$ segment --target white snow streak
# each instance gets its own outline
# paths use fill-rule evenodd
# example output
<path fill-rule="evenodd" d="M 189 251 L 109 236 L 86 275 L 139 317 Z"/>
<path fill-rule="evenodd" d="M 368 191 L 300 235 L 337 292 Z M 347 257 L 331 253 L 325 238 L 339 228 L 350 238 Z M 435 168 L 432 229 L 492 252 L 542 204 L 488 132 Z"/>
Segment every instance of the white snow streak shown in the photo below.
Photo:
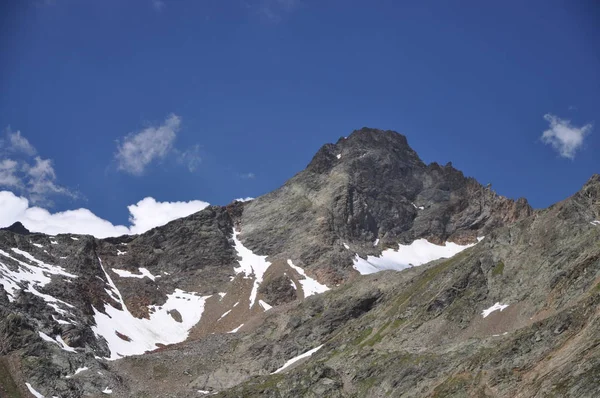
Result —
<path fill-rule="evenodd" d="M 232 310 L 229 310 L 227 311 L 221 315 L 219 319 L 218 320 L 218 321 L 227 316 Z"/>
<path fill-rule="evenodd" d="M 8 265 L 0 261 L 0 283 L 8 294 L 9 301 L 13 302 L 17 291 L 22 290 L 33 294 L 42 298 L 46 301 L 47 305 L 53 308 L 60 314 L 64 315 L 68 312 L 60 308 L 58 304 L 73 308 L 73 306 L 52 296 L 39 292 L 37 289 L 45 286 L 51 282 L 51 275 L 55 275 L 70 278 L 75 278 L 76 276 L 65 271 L 62 267 L 48 264 L 34 258 L 32 255 L 17 248 L 13 248 L 12 251 L 37 264 L 33 265 L 27 263 L 0 249 L 0 255 L 16 262 L 18 265 L 16 270 L 11 269 Z M 24 289 L 20 286 L 26 286 Z"/>
<path fill-rule="evenodd" d="M 143 267 L 139 267 L 138 270 L 141 274 L 134 274 L 129 271 L 125 270 L 118 269 L 112 268 L 112 271 L 116 273 L 119 277 L 130 278 L 136 278 L 141 279 L 145 277 L 147 277 L 153 281 L 155 281 L 155 279 L 160 277 L 160 275 L 154 275 L 150 273 L 150 271 Z"/>
<path fill-rule="evenodd" d="M 43 248 L 44 246 L 40 244 L 36 243 L 32 243 L 32 245 L 37 247 L 39 248 Z"/>
<path fill-rule="evenodd" d="M 379 257 L 375 256 L 368 256 L 366 260 L 356 255 L 354 261 L 354 268 L 362 274 L 369 274 L 385 270 L 400 270 L 414 266 L 420 265 L 442 258 L 448 258 L 476 244 L 460 245 L 452 242 L 448 242 L 443 246 L 431 243 L 425 239 L 418 239 L 408 245 L 399 244 L 398 250 L 388 249 L 383 251 Z M 479 241 L 484 238 L 478 238 Z"/>
<path fill-rule="evenodd" d="M 374 242 L 373 246 L 377 246 L 379 243 L 380 239 L 378 237 Z"/>
<path fill-rule="evenodd" d="M 234 228 L 233 233 L 234 248 L 241 259 L 237 261 L 241 266 L 234 268 L 235 274 L 244 273 L 245 277 L 248 278 L 254 275 L 254 282 L 250 297 L 250 309 L 254 306 L 259 286 L 263 279 L 264 274 L 272 263 L 266 261 L 267 256 L 260 256 L 253 253 L 250 249 L 246 248 L 238 238 L 239 233 Z"/>
<path fill-rule="evenodd" d="M 125 356 L 142 354 L 157 348 L 157 344 L 172 344 L 181 342 L 187 339 L 190 329 L 200 321 L 204 308 L 205 301 L 209 296 L 203 297 L 177 289 L 171 294 L 167 296 L 167 301 L 162 306 L 149 306 L 149 319 L 136 318 L 129 312 L 119 291 L 100 261 L 101 266 L 109 285 L 110 289 L 116 297 L 116 301 L 122 306 L 123 310 L 118 310 L 107 303 L 103 314 L 93 307 L 96 326 L 92 326 L 92 331 L 99 337 L 103 337 L 107 342 L 111 353 L 110 360 L 118 359 Z M 177 322 L 169 313 L 173 310 L 177 310 L 181 316 L 183 322 Z M 122 338 L 118 336 L 117 332 L 126 337 Z"/>
<path fill-rule="evenodd" d="M 341 158 L 341 154 L 337 154 L 336 156 L 338 160 L 339 159 Z"/>
<path fill-rule="evenodd" d="M 112 389 L 111 389 L 108 387 L 106 387 L 102 392 L 102 393 L 107 394 L 112 394 Z"/>
<path fill-rule="evenodd" d="M 497 310 L 502 311 L 510 305 L 506 304 L 502 304 L 498 302 L 497 301 L 494 305 L 484 310 L 483 311 L 481 314 L 483 317 L 484 318 L 485 318 L 493 312 Z"/>
<path fill-rule="evenodd" d="M 49 342 L 55 343 L 65 351 L 70 352 L 77 352 L 75 349 L 67 345 L 64 341 L 60 335 L 57 335 L 55 339 L 54 339 L 42 332 L 38 332 L 39 335 L 44 341 Z"/>
<path fill-rule="evenodd" d="M 595 220 L 589 223 L 593 224 L 591 225 L 599 225 L 600 227 L 600 220 Z"/>
<path fill-rule="evenodd" d="M 117 256 L 124 255 L 128 253 L 126 251 L 122 251 L 118 249 L 117 250 Z"/>
<path fill-rule="evenodd" d="M 319 346 L 306 352 L 287 361 L 283 366 L 272 373 L 270 374 L 276 374 L 282 372 L 295 363 L 300 360 L 311 356 L 324 346 L 322 345 Z"/>
<path fill-rule="evenodd" d="M 320 283 L 316 280 L 308 276 L 302 268 L 293 264 L 292 259 L 287 260 L 288 265 L 301 275 L 305 279 L 298 279 L 302 287 L 303 292 L 305 298 L 314 294 L 322 293 L 330 289 L 325 285 Z"/>
<path fill-rule="evenodd" d="M 73 375 L 66 376 L 66 378 L 70 378 L 77 375 L 78 374 L 87 370 L 89 370 L 89 368 L 87 367 L 81 367 L 76 370 Z"/>
<path fill-rule="evenodd" d="M 30 383 L 25 383 L 28 389 L 33 396 L 37 398 L 45 398 L 44 396 L 33 388 Z"/>
<path fill-rule="evenodd" d="M 235 333 L 241 329 L 244 325 L 245 324 L 242 324 L 240 325 L 236 328 L 228 332 L 229 333 Z"/>

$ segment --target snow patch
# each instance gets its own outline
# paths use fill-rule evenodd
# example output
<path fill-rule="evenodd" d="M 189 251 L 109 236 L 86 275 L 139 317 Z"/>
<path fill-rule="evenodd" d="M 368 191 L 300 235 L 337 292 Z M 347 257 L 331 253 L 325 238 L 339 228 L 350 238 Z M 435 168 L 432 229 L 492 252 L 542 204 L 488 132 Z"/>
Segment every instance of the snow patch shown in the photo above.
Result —
<path fill-rule="evenodd" d="M 341 159 L 341 154 L 342 153 L 336 155 L 336 156 L 338 160 Z"/>
<path fill-rule="evenodd" d="M 25 383 L 28 389 L 33 396 L 37 398 L 45 398 L 44 396 L 33 388 L 30 383 Z"/>
<path fill-rule="evenodd" d="M 233 233 L 234 248 L 241 259 L 238 262 L 240 266 L 233 269 L 236 274 L 244 273 L 245 278 L 250 278 L 253 274 L 254 278 L 254 282 L 250 297 L 250 309 L 254 306 L 259 286 L 263 279 L 264 274 L 272 263 L 266 261 L 267 256 L 260 256 L 253 253 L 250 249 L 246 248 L 238 238 L 239 233 L 234 228 Z"/>
<path fill-rule="evenodd" d="M 127 252 L 126 251 L 122 251 L 118 249 L 117 250 L 117 256 L 119 256 L 127 254 Z"/>
<path fill-rule="evenodd" d="M 112 389 L 111 389 L 108 387 L 107 387 L 101 392 L 104 394 L 112 394 Z"/>
<path fill-rule="evenodd" d="M 304 358 L 310 357 L 311 356 L 323 347 L 323 345 L 321 345 L 317 347 L 306 352 L 291 359 L 286 362 L 283 366 L 272 373 L 270 374 L 276 374 L 281 372 L 285 370 L 295 363 Z"/>
<path fill-rule="evenodd" d="M 399 244 L 398 250 L 390 249 L 384 250 L 380 256 L 369 256 L 364 259 L 356 255 L 353 261 L 354 263 L 353 267 L 361 274 L 370 274 L 385 270 L 400 270 L 415 266 L 421 265 L 437 259 L 451 257 L 462 251 L 477 244 L 459 245 L 452 242 L 446 242 L 444 246 L 438 245 L 431 243 L 425 239 L 418 239 L 408 245 Z"/>
<path fill-rule="evenodd" d="M 294 265 L 291 259 L 287 260 L 288 265 L 301 275 L 305 279 L 298 279 L 302 287 L 303 292 L 305 298 L 310 296 L 316 294 L 322 293 L 330 289 L 325 285 L 320 283 L 316 280 L 310 277 L 305 273 L 304 269 L 298 266 Z"/>
<path fill-rule="evenodd" d="M 218 320 L 218 321 L 227 316 L 232 310 L 229 310 L 227 311 L 221 315 L 219 319 Z"/>
<path fill-rule="evenodd" d="M 481 314 L 483 317 L 484 318 L 485 318 L 493 312 L 498 310 L 501 311 L 502 311 L 510 305 L 506 304 L 502 304 L 498 302 L 495 303 L 495 304 L 488 308 L 484 310 L 483 311 Z"/>
<path fill-rule="evenodd" d="M 374 241 L 373 246 L 377 246 L 379 243 L 380 239 L 378 238 Z"/>
<path fill-rule="evenodd" d="M 224 293 L 218 293 L 219 297 L 220 295 L 220 300 L 221 300 L 225 297 L 227 293 L 226 292 Z"/>
<path fill-rule="evenodd" d="M 30 254 L 17 248 L 12 248 L 13 252 L 24 257 L 37 265 L 31 265 L 0 249 L 0 255 L 17 263 L 18 265 L 16 270 L 11 269 L 8 265 L 0 261 L 0 283 L 8 295 L 9 302 L 13 302 L 17 291 L 22 290 L 43 298 L 49 306 L 53 308 L 60 314 L 66 314 L 67 312 L 59 307 L 58 303 L 71 308 L 74 306 L 52 296 L 39 292 L 37 289 L 45 286 L 51 282 L 51 275 L 61 276 L 68 278 L 76 278 L 77 276 L 66 272 L 63 267 L 48 264 L 36 259 Z"/>
<path fill-rule="evenodd" d="M 70 237 L 72 240 L 77 241 L 80 239 L 75 237 Z"/>
<path fill-rule="evenodd" d="M 40 244 L 36 243 L 33 243 L 32 241 L 32 245 L 37 247 L 39 248 L 43 248 L 44 246 Z"/>
<path fill-rule="evenodd" d="M 343 242 L 343 247 L 344 245 L 345 249 L 349 250 L 350 248 L 348 244 L 344 243 Z"/>
<path fill-rule="evenodd" d="M 112 271 L 118 275 L 119 277 L 132 278 L 137 278 L 141 279 L 145 277 L 147 277 L 153 281 L 155 281 L 155 279 L 160 277 L 160 275 L 154 275 L 150 273 L 147 269 L 143 267 L 139 267 L 138 270 L 141 274 L 134 274 L 129 271 L 125 270 L 118 269 L 112 268 Z"/>
<path fill-rule="evenodd" d="M 52 241 L 51 239 L 50 243 L 54 245 L 57 245 L 59 243 L 56 241 Z"/>
<path fill-rule="evenodd" d="M 241 329 L 244 325 L 245 324 L 242 324 L 240 325 L 236 328 L 228 332 L 229 333 L 235 333 Z"/>
<path fill-rule="evenodd" d="M 99 312 L 96 308 L 92 307 L 96 324 L 91 328 L 97 337 L 104 337 L 112 354 L 107 359 L 113 360 L 130 355 L 138 355 L 158 348 L 157 344 L 172 344 L 181 342 L 187 339 L 190 329 L 200 321 L 206 300 L 209 296 L 204 297 L 177 289 L 171 294 L 167 296 L 167 300 L 162 306 L 149 306 L 149 319 L 142 319 L 134 317 L 127 308 L 121 294 L 99 259 L 100 263 L 110 289 L 116 297 L 116 301 L 121 305 L 122 311 L 106 303 L 104 313 Z M 181 322 L 176 321 L 170 312 L 176 309 L 181 316 Z"/>
<path fill-rule="evenodd" d="M 600 220 L 595 220 L 590 223 L 593 225 L 599 225 L 600 227 Z"/>
<path fill-rule="evenodd" d="M 70 378 L 77 375 L 78 374 L 87 370 L 89 370 L 89 368 L 87 367 L 81 367 L 76 370 L 73 375 L 69 375 L 65 377 L 68 378 Z"/>
<path fill-rule="evenodd" d="M 70 352 L 77 352 L 75 349 L 67 345 L 64 341 L 60 335 L 57 335 L 55 339 L 54 339 L 42 332 L 38 332 L 39 335 L 44 341 L 54 343 L 58 345 L 62 349 L 65 351 Z"/>
<path fill-rule="evenodd" d="M 266 311 L 270 310 L 272 307 L 272 306 L 262 300 L 259 300 L 259 305 Z"/>

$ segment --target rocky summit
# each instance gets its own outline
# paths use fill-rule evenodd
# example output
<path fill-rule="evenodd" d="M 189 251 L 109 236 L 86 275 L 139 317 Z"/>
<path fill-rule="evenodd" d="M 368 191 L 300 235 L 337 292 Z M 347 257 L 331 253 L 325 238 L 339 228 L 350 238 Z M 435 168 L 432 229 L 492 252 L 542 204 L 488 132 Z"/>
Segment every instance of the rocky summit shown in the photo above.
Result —
<path fill-rule="evenodd" d="M 29 231 L 19 223 L 0 231 L 0 397 L 600 397 L 600 175 L 594 175 L 576 194 L 544 210 L 533 210 L 524 198 L 512 201 L 448 165 L 425 164 L 400 133 L 364 128 L 322 147 L 304 169 L 276 190 L 251 201 L 211 207 L 138 235 L 101 239 L 79 235 L 46 235 Z"/>

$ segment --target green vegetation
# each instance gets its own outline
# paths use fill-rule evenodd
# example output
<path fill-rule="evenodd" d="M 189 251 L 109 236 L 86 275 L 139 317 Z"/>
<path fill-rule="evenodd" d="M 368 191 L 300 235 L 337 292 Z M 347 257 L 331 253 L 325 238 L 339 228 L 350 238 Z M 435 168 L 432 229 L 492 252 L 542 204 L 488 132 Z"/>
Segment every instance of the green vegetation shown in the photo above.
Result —
<path fill-rule="evenodd" d="M 504 270 L 505 264 L 502 262 L 504 261 L 499 261 L 497 265 L 493 268 L 492 272 L 492 276 L 495 276 L 502 275 Z"/>

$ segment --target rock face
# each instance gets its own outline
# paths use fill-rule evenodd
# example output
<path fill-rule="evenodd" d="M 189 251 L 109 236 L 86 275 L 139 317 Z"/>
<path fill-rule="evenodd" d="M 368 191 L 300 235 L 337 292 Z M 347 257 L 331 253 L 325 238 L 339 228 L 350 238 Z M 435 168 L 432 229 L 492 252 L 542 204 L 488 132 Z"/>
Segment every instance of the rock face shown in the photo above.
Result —
<path fill-rule="evenodd" d="M 98 240 L 88 236 L 25 234 L 14 229 L 0 231 L 0 392 L 29 397 L 29 385 L 44 396 L 76 397 L 113 395 L 119 397 L 188 397 L 215 393 L 222 397 L 374 396 L 597 396 L 599 392 L 598 309 L 600 294 L 600 176 L 595 175 L 576 195 L 547 209 L 534 212 L 523 198 L 515 201 L 500 196 L 450 166 L 425 165 L 399 133 L 364 128 L 321 148 L 307 167 L 280 188 L 250 202 L 211 207 L 140 235 Z M 432 243 L 475 244 L 484 235 L 483 241 L 449 259 L 439 259 L 419 267 L 360 276 L 355 263 L 425 238 Z M 297 362 L 274 374 L 296 356 Z M 318 348 L 310 357 L 301 355 Z"/>
<path fill-rule="evenodd" d="M 295 176 L 282 187 L 247 204 L 242 215 L 242 237 L 247 246 L 261 253 L 267 253 L 273 258 L 291 259 L 306 267 L 324 281 L 334 284 L 347 279 L 352 270 L 350 260 L 356 252 L 362 255 L 380 253 L 382 249 L 424 238 L 436 243 L 451 241 L 462 243 L 476 242 L 476 236 L 483 236 L 493 229 L 531 215 L 533 211 L 524 198 L 514 201 L 500 196 L 471 178 L 467 178 L 450 164 L 442 167 L 435 163 L 426 166 L 409 146 L 405 137 L 395 132 L 364 128 L 354 132 L 347 138 L 341 138 L 337 143 L 324 145 L 314 157 L 306 169 Z M 344 244 L 353 250 L 345 250 Z"/>

